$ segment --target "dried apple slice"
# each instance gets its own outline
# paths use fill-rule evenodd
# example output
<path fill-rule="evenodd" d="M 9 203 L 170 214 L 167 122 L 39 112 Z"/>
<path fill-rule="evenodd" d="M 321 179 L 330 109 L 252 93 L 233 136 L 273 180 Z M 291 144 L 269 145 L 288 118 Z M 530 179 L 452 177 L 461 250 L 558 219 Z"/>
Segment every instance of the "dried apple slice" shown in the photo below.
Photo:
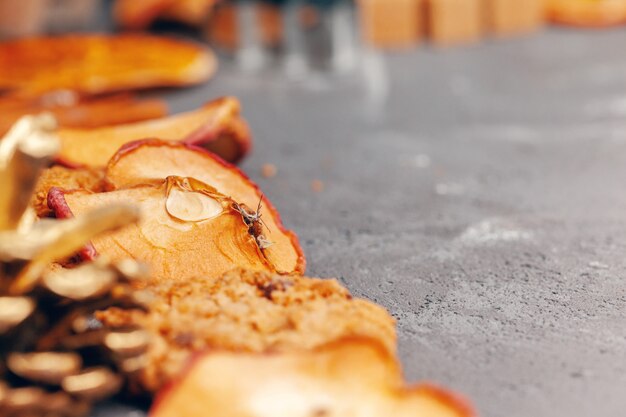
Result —
<path fill-rule="evenodd" d="M 549 0 L 546 5 L 548 17 L 554 22 L 566 25 L 581 27 L 602 27 L 618 25 L 626 22 L 626 0 Z"/>
<path fill-rule="evenodd" d="M 258 212 L 257 207 L 262 207 L 262 222 L 252 222 L 252 228 L 262 224 L 269 231 L 263 235 L 272 244 L 263 248 L 264 255 L 277 271 L 287 273 L 302 273 L 305 268 L 305 261 L 297 238 L 293 232 L 284 229 L 278 213 L 269 200 L 263 196 L 258 187 L 247 178 L 239 169 L 192 145 L 155 139 L 139 141 L 127 144 L 111 160 L 106 170 L 106 180 L 112 189 L 128 188 L 140 184 L 158 184 L 168 176 L 191 177 L 210 185 L 223 194 L 229 196 L 240 205 L 242 218 L 252 221 Z"/>
<path fill-rule="evenodd" d="M 93 249 L 89 247 L 80 254 L 89 259 L 100 253 L 113 261 L 130 257 L 149 263 L 155 280 L 184 280 L 196 276 L 214 278 L 237 266 L 258 270 L 285 272 L 299 272 L 301 254 L 298 247 L 289 239 L 289 248 L 281 248 L 280 253 L 290 253 L 294 258 L 277 259 L 267 255 L 269 249 L 265 248 L 266 236 L 270 236 L 262 226 L 255 230 L 241 212 L 242 204 L 212 187 L 192 178 L 169 176 L 164 182 L 103 193 L 91 193 L 84 191 L 64 192 L 57 188 L 51 189 L 48 194 L 49 206 L 59 218 L 71 217 L 116 202 L 133 201 L 145 214 L 140 223 L 116 233 L 98 237 L 92 241 Z M 276 225 L 276 221 L 268 215 L 266 225 Z M 277 228 L 271 236 L 282 234 Z M 294 235 L 285 234 L 288 238 Z"/>
<path fill-rule="evenodd" d="M 52 112 L 60 127 L 68 127 L 91 128 L 134 122 L 163 117 L 167 114 L 167 105 L 163 99 L 138 99 L 127 93 L 96 98 L 82 99 L 70 95 L 69 102 L 60 102 L 37 99 L 0 98 L 0 134 L 7 131 L 10 126 L 23 115 L 30 114 L 37 114 L 43 112 Z"/>
<path fill-rule="evenodd" d="M 455 394 L 429 384 L 405 386 L 396 360 L 372 339 L 351 338 L 329 344 L 309 353 L 256 355 L 252 354 L 215 351 L 196 357 L 182 376 L 159 394 L 149 413 L 149 417 L 192 417 L 208 415 L 215 417 L 310 417 L 314 416 L 343 417 L 470 417 L 476 415 L 468 403 Z"/>
<path fill-rule="evenodd" d="M 108 92 L 164 86 L 176 86 L 197 84 L 210 78 L 216 70 L 216 58 L 209 49 L 192 43 L 165 37 L 135 34 L 118 35 L 69 35 L 54 37 L 35 37 L 0 43 L 0 89 L 12 90 L 15 95 L 34 97 L 51 91 L 69 90 L 87 94 L 99 94 Z"/>
<path fill-rule="evenodd" d="M 224 97 L 208 103 L 196 110 L 164 118 L 96 129 L 60 129 L 59 134 L 61 149 L 57 157 L 60 163 L 71 166 L 90 166 L 94 167 L 105 166 L 109 160 L 121 146 L 134 140 L 153 137 L 172 140 L 182 141 L 200 146 L 231 162 L 236 162 L 248 152 L 251 146 L 251 137 L 246 122 L 240 117 L 240 105 L 237 99 L 232 97 Z"/>

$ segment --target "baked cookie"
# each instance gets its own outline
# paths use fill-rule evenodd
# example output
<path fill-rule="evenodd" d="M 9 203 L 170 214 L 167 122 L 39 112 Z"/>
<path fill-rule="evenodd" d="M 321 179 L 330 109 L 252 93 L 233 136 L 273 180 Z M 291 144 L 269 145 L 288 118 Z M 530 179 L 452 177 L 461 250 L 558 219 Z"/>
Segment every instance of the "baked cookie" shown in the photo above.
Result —
<path fill-rule="evenodd" d="M 241 352 L 283 352 L 306 351 L 335 340 L 350 336 L 362 336 L 377 340 L 391 356 L 395 356 L 396 344 L 395 321 L 383 308 L 368 301 L 354 298 L 336 280 L 307 278 L 299 276 L 287 276 L 239 269 L 228 272 L 216 280 L 193 279 L 182 282 L 174 280 L 159 282 L 152 286 L 153 297 L 147 313 L 112 309 L 99 313 L 98 318 L 108 325 L 119 327 L 138 324 L 145 327 L 153 336 L 147 365 L 140 375 L 140 383 L 148 390 L 155 391 L 180 373 L 192 353 L 209 349 L 216 349 Z"/>

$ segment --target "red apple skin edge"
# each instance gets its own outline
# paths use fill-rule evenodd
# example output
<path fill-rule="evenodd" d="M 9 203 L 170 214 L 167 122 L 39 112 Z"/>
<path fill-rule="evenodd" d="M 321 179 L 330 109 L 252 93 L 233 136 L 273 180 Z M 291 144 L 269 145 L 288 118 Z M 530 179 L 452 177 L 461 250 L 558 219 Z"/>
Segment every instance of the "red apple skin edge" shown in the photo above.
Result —
<path fill-rule="evenodd" d="M 306 262 L 303 250 L 299 243 L 299 239 L 295 233 L 285 228 L 280 215 L 278 211 L 262 192 L 256 183 L 252 182 L 246 174 L 238 167 L 224 160 L 218 156 L 197 145 L 183 142 L 179 143 L 174 141 L 173 144 L 177 145 L 181 144 L 191 150 L 201 153 L 217 162 L 226 169 L 234 171 L 243 178 L 250 183 L 256 193 L 262 196 L 262 205 L 271 215 L 274 218 L 279 229 L 282 233 L 288 236 L 298 255 L 298 259 L 296 267 L 292 273 L 302 275 L 306 269 Z M 126 154 L 130 153 L 144 145 L 158 144 L 162 146 L 168 146 L 166 142 L 154 138 L 152 139 L 145 139 L 129 142 L 122 146 L 109 162 L 109 165 L 113 165 Z M 68 211 L 67 205 L 63 196 L 63 201 Z"/>
<path fill-rule="evenodd" d="M 404 392 L 418 389 L 428 392 L 431 397 L 436 398 L 439 402 L 449 405 L 457 410 L 459 416 L 466 417 L 477 417 L 476 411 L 467 399 L 461 395 L 454 393 L 429 382 L 423 382 L 401 388 Z M 158 417 L 158 411 L 161 405 L 167 401 L 169 396 L 172 395 L 177 386 L 182 382 L 193 369 L 196 364 L 206 355 L 210 355 L 212 350 L 205 350 L 191 354 L 186 364 L 178 376 L 174 378 L 156 393 L 147 417 Z M 349 336 L 329 343 L 328 345 L 357 342 L 371 343 L 373 341 L 365 337 L 353 336 Z M 269 351 L 257 354 L 260 356 L 272 356 L 274 352 Z M 379 353 L 384 356 L 389 356 L 388 352 L 381 348 Z"/>
<path fill-rule="evenodd" d="M 219 140 L 221 134 L 229 134 L 228 129 L 218 128 L 207 123 L 192 133 L 186 138 L 180 141 L 182 142 L 202 149 L 206 152 L 211 152 L 203 146 L 205 146 Z M 237 163 L 241 161 L 245 156 L 249 154 L 252 149 L 253 144 L 252 137 L 246 124 L 246 134 L 242 139 L 233 134 L 233 137 L 237 138 L 236 143 L 238 150 L 236 157 L 230 162 Z M 71 161 L 62 157 L 54 157 L 55 163 L 71 169 L 85 168 L 85 165 Z M 128 143 L 119 148 L 123 149 Z M 138 139 L 141 140 L 151 140 L 149 139 Z"/>
<path fill-rule="evenodd" d="M 179 139 L 181 142 L 204 148 L 214 142 L 219 141 L 221 135 L 227 135 L 232 132 L 229 128 L 222 126 L 217 126 L 211 122 L 207 122 L 191 133 L 187 137 Z M 232 135 L 230 139 L 234 141 L 237 148 L 237 154 L 228 162 L 235 163 L 239 162 L 252 151 L 253 141 L 251 132 L 244 119 L 239 118 L 240 125 L 243 135 Z M 73 169 L 83 168 L 85 165 L 68 160 L 62 157 L 56 157 L 55 162 L 60 165 Z M 231 99 L 230 97 L 223 97 L 210 102 L 210 104 L 217 106 L 219 102 Z M 208 149 L 204 150 L 208 152 L 212 152 Z M 125 148 L 124 144 L 121 148 Z"/>
<path fill-rule="evenodd" d="M 47 201 L 48 207 L 53 211 L 58 219 L 64 219 L 73 218 L 74 216 L 65 199 L 65 192 L 61 189 L 57 187 L 51 187 L 49 191 L 48 190 Z M 80 258 L 85 261 L 90 261 L 95 259 L 98 254 L 94 246 L 89 241 L 78 253 Z"/>
<path fill-rule="evenodd" d="M 225 128 L 217 128 L 209 123 L 207 123 L 190 134 L 180 142 L 202 148 L 207 152 L 212 152 L 204 147 L 218 140 L 222 134 L 227 135 L 230 131 Z M 243 126 L 245 130 L 245 134 L 241 137 L 237 135 L 231 135 L 236 144 L 238 151 L 236 156 L 231 160 L 229 162 L 234 164 L 240 162 L 245 156 L 249 154 L 252 149 L 253 143 L 251 134 L 248 125 L 242 120 Z M 214 155 L 219 156 L 215 152 Z"/>

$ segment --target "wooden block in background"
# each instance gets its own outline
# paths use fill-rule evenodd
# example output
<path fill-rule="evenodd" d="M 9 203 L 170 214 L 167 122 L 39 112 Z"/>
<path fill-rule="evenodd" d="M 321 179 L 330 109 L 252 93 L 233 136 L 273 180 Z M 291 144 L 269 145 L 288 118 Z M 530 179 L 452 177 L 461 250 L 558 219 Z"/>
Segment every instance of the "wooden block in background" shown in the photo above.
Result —
<path fill-rule="evenodd" d="M 545 17 L 545 0 L 485 0 L 487 25 L 490 32 L 497 36 L 502 36 L 529 33 L 537 30 L 544 25 Z"/>
<path fill-rule="evenodd" d="M 427 0 L 427 17 L 428 33 L 433 43 L 439 45 L 449 45 L 469 43 L 479 40 L 485 33 L 483 0 Z M 515 0 L 518 1 L 527 1 L 525 0 Z"/>
<path fill-rule="evenodd" d="M 423 0 L 358 0 L 361 33 L 364 43 L 377 47 L 388 47 L 392 48 L 412 46 L 418 43 L 422 35 L 424 18 L 423 13 Z"/>

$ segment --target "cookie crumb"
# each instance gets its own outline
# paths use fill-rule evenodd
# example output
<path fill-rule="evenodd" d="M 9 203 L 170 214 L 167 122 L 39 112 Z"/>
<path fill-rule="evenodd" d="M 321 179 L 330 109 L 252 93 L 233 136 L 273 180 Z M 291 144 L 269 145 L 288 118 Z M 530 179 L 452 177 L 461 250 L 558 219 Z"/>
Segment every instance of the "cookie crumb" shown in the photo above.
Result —
<path fill-rule="evenodd" d="M 316 179 L 311 182 L 311 189 L 315 192 L 322 192 L 324 189 L 324 183 L 320 180 Z"/>
<path fill-rule="evenodd" d="M 263 165 L 261 169 L 261 173 L 264 178 L 271 178 L 277 175 L 277 168 L 274 164 L 268 163 Z"/>

